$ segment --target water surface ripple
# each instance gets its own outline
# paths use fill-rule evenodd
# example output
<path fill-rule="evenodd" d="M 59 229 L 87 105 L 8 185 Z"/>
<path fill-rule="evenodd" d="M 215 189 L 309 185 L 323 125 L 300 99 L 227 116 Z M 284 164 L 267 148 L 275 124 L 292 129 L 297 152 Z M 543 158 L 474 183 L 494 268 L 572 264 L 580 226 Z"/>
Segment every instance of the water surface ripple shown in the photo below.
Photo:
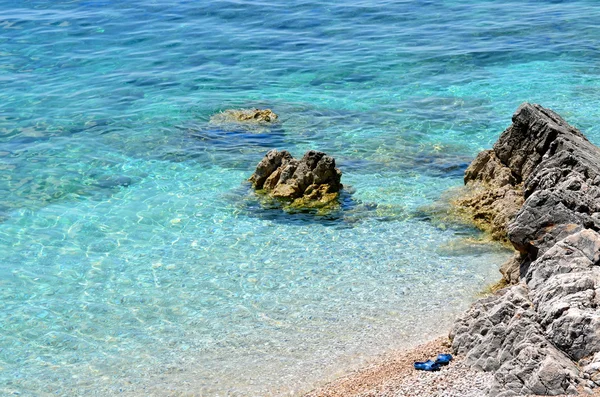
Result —
<path fill-rule="evenodd" d="M 475 231 L 423 217 L 422 208 L 436 202 L 443 191 L 461 185 L 462 173 L 477 151 L 492 145 L 521 101 L 532 101 L 554 109 L 586 133 L 593 142 L 600 143 L 599 9 L 593 0 L 555 1 L 528 0 L 483 2 L 472 0 L 417 1 L 213 0 L 98 0 L 82 1 L 0 0 L 0 363 L 0 395 L 175 395 L 182 392 L 210 396 L 299 394 L 387 350 L 410 345 L 445 331 L 455 315 L 466 308 L 483 286 L 497 279 L 497 268 L 509 253 L 495 246 L 474 244 Z M 266 151 L 272 147 L 289 150 L 298 157 L 311 148 L 325 151 L 337 158 L 348 190 L 343 211 L 325 218 L 262 209 L 245 181 Z M 210 117 L 221 110 L 241 107 L 270 107 L 281 116 L 278 126 L 251 131 L 211 124 Z"/>

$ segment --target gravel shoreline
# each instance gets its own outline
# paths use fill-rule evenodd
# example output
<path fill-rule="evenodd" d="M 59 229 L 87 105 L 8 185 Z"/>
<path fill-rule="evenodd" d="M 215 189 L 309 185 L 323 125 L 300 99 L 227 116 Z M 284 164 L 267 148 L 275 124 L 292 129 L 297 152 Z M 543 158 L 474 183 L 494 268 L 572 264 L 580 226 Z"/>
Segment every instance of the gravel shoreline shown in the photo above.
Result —
<path fill-rule="evenodd" d="M 312 391 L 304 395 L 304 397 L 434 397 L 485 397 L 494 377 L 493 373 L 473 370 L 465 364 L 462 356 L 455 356 L 452 362 L 437 372 L 418 371 L 413 369 L 413 362 L 436 358 L 437 354 L 451 352 L 449 340 L 443 336 L 408 350 L 403 350 L 389 354 L 369 366 L 345 376 Z M 596 391 L 592 394 L 582 391 L 579 395 L 588 396 L 600 396 L 600 393 Z"/>
<path fill-rule="evenodd" d="M 493 374 L 475 371 L 465 365 L 461 357 L 457 357 L 448 365 L 436 372 L 414 371 L 413 361 L 422 361 L 435 358 L 438 353 L 446 353 L 451 351 L 449 342 L 447 338 L 441 337 L 409 350 L 400 351 L 394 354 L 390 354 L 374 364 L 308 393 L 303 397 L 347 397 L 351 396 L 362 397 L 385 397 L 389 396 L 400 397 L 418 396 L 471 397 L 480 397 L 485 395 L 492 381 Z"/>

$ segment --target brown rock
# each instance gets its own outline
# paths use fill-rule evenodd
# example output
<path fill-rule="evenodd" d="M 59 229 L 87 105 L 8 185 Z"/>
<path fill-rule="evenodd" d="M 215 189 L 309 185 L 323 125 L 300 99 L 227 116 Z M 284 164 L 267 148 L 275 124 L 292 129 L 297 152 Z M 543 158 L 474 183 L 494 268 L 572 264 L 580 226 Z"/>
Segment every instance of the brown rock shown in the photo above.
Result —
<path fill-rule="evenodd" d="M 515 217 L 523 202 L 522 186 L 510 168 L 503 164 L 496 154 L 494 150 L 486 150 L 481 152 L 466 170 L 464 179 L 466 186 L 465 193 L 454 202 L 455 206 L 473 223 L 479 228 L 491 234 L 492 238 L 503 242 L 508 243 L 507 232 L 507 226 Z"/>
<path fill-rule="evenodd" d="M 334 191 L 330 184 L 312 184 L 304 191 L 304 196 L 294 201 L 291 206 L 294 208 L 323 208 L 331 206 L 333 204 L 337 204 L 337 200 L 339 196 L 339 193 Z"/>
<path fill-rule="evenodd" d="M 251 109 L 228 109 L 211 117 L 211 121 L 213 124 L 234 123 L 273 123 L 277 121 L 278 117 L 271 109 L 263 109 L 253 108 Z"/>
<path fill-rule="evenodd" d="M 297 209 L 308 208 L 332 208 L 338 205 L 339 192 L 342 188 L 341 180 L 342 172 L 335 167 L 335 160 L 331 157 L 322 152 L 314 151 L 309 151 L 299 160 L 295 159 L 286 151 L 278 151 L 274 149 L 267 153 L 257 166 L 255 173 L 249 179 L 256 190 L 262 190 L 271 197 L 289 202 L 289 207 Z"/>
<path fill-rule="evenodd" d="M 270 193 L 272 197 L 284 199 L 295 199 L 301 196 L 302 192 L 298 184 L 295 180 L 291 180 L 287 183 L 277 184 Z"/>
<path fill-rule="evenodd" d="M 263 159 L 258 164 L 254 173 L 249 179 L 256 189 L 262 189 L 265 182 L 269 176 L 283 165 L 287 164 L 293 157 L 286 151 L 278 151 L 274 149 L 267 153 Z"/>
<path fill-rule="evenodd" d="M 484 150 L 478 154 L 478 155 L 469 166 L 465 172 L 465 176 L 464 178 L 465 184 L 474 181 L 486 183 L 491 186 L 498 187 L 509 185 L 513 186 L 517 185 L 517 180 L 510 169 L 500 161 L 493 150 Z"/>
<path fill-rule="evenodd" d="M 263 185 L 263 189 L 268 190 L 273 190 L 276 186 L 280 179 L 282 172 L 282 168 L 284 167 L 278 167 L 265 181 Z"/>
<path fill-rule="evenodd" d="M 475 179 L 468 182 L 464 193 L 457 199 L 453 203 L 461 213 L 476 226 L 482 230 L 489 233 L 493 239 L 503 242 L 508 243 L 507 230 L 507 226 L 515 217 L 523 202 L 521 187 L 508 184 L 500 186 L 480 181 Z"/>

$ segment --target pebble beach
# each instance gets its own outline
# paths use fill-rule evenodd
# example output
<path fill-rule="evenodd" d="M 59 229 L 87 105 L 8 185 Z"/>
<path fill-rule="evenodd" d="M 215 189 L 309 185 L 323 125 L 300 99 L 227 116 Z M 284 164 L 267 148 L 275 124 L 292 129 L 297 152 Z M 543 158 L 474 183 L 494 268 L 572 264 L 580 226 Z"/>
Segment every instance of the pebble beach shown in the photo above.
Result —
<path fill-rule="evenodd" d="M 481 397 L 485 395 L 491 383 L 492 374 L 475 371 L 463 364 L 461 357 L 454 357 L 450 364 L 435 372 L 416 371 L 413 367 L 413 363 L 436 357 L 438 353 L 449 351 L 449 341 L 442 336 L 432 341 L 418 346 L 410 350 L 401 351 L 388 355 L 370 366 L 324 386 L 305 395 L 304 397 L 410 397 L 416 396 L 441 397 Z"/>
<path fill-rule="evenodd" d="M 448 366 L 444 366 L 440 371 L 432 372 L 417 371 L 413 367 L 414 362 L 434 358 L 441 352 L 449 351 L 450 342 L 447 337 L 440 336 L 438 338 L 410 349 L 389 353 L 360 370 L 351 373 L 346 376 L 307 393 L 302 397 L 479 397 L 486 397 L 493 379 L 493 374 L 474 370 L 463 362 L 463 357 L 457 355 Z M 600 396 L 600 390 L 583 390 L 579 390 L 581 396 Z M 566 395 L 560 395 L 556 397 L 569 397 Z"/>

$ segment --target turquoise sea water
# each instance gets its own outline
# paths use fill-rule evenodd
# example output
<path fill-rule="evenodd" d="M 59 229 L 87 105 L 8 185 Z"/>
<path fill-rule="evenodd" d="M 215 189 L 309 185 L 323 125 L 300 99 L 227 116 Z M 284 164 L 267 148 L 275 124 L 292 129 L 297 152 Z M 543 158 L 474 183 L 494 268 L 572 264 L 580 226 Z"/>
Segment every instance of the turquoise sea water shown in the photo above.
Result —
<path fill-rule="evenodd" d="M 168 1 L 164 0 L 90 1 L 0 1 L 0 349 L 0 395 L 258 395 L 295 395 L 385 352 L 445 332 L 453 317 L 467 307 L 484 285 L 498 279 L 497 267 L 510 254 L 495 246 L 468 243 L 475 230 L 433 222 L 421 209 L 436 202 L 445 190 L 461 185 L 464 168 L 480 149 L 491 147 L 521 101 L 532 101 L 554 109 L 600 144 L 600 8 L 595 1 L 478 1 L 474 0 L 404 1 Z M 337 158 L 347 190 L 343 211 L 325 218 L 261 208 L 245 182 L 262 156 L 273 146 L 300 156 L 308 149 L 319 149 Z M 224 108 L 270 107 L 281 116 L 279 125 L 258 130 L 216 126 L 208 120 Z"/>

